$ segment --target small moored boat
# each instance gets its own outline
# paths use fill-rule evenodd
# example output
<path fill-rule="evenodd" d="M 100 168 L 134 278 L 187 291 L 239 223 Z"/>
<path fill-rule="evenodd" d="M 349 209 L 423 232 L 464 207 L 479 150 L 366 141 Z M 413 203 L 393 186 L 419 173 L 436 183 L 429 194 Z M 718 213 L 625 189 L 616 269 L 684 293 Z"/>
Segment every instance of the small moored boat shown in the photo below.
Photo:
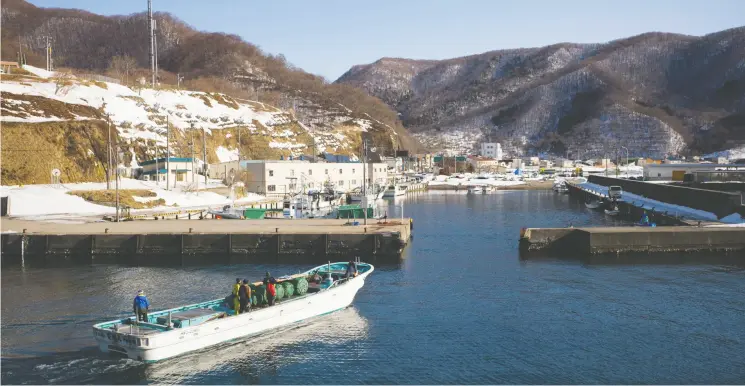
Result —
<path fill-rule="evenodd" d="M 348 307 L 374 267 L 370 264 L 356 263 L 358 276 L 344 278 L 348 263 L 338 262 L 320 266 L 299 274 L 277 278 L 277 303 L 272 306 L 266 306 L 261 290 L 263 283 L 252 283 L 253 294 L 252 303 L 257 303 L 252 311 L 236 315 L 223 298 L 176 308 L 150 313 L 146 322 L 138 322 L 134 316 L 128 318 L 100 323 L 93 326 L 93 333 L 101 351 L 122 355 L 132 359 L 148 362 L 158 361 L 235 339 L 253 336 Z M 280 293 L 286 291 L 288 287 L 302 289 L 298 292 L 292 291 L 294 295 L 283 299 Z M 327 278 L 321 283 L 308 284 L 308 278 L 318 277 Z"/>
<path fill-rule="evenodd" d="M 596 200 L 592 201 L 585 202 L 585 206 L 590 209 L 596 209 L 600 207 L 601 206 L 601 202 L 599 201 L 594 201 Z"/>

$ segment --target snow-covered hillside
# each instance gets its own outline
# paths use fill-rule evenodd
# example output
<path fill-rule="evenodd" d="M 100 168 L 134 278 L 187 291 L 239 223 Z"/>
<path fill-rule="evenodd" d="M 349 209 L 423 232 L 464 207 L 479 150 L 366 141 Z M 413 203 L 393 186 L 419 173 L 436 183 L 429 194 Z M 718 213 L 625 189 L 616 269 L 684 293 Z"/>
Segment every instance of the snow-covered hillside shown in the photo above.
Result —
<path fill-rule="evenodd" d="M 243 158 L 265 158 L 326 152 L 355 156 L 359 151 L 360 135 L 372 129 L 385 132 L 393 139 L 396 135 L 395 131 L 376 120 L 353 117 L 351 111 L 345 108 L 325 113 L 330 117 L 322 121 L 301 122 L 294 113 L 308 107 L 298 107 L 289 112 L 260 102 L 233 98 L 224 94 L 172 89 L 156 89 L 124 86 L 120 84 L 80 79 L 64 74 L 55 74 L 30 66 L 24 68 L 35 75 L 16 75 L 3 77 L 0 89 L 2 93 L 1 118 L 8 126 L 27 125 L 49 127 L 56 122 L 110 121 L 118 136 L 123 164 L 135 166 L 147 159 L 164 155 L 166 144 L 166 123 L 171 127 L 171 156 L 190 156 L 193 149 L 197 158 L 202 158 L 202 132 L 206 138 L 207 160 L 211 163 L 238 159 L 240 135 L 240 152 Z M 19 131 L 13 130 L 4 135 L 17 135 Z"/>
<path fill-rule="evenodd" d="M 247 130 L 244 134 L 258 134 L 272 137 L 268 147 L 287 150 L 295 156 L 307 152 L 312 144 L 299 142 L 296 134 L 287 127 L 292 126 L 304 131 L 304 127 L 298 124 L 292 114 L 262 103 L 237 99 L 221 94 L 168 89 L 162 90 L 145 88 L 136 89 L 113 83 L 70 79 L 66 80 L 55 80 L 41 69 L 25 66 L 31 72 L 46 76 L 38 79 L 24 78 L 17 81 L 4 79 L 0 88 L 3 94 L 2 120 L 6 122 L 36 122 L 69 120 L 66 110 L 43 109 L 43 100 L 14 97 L 18 95 L 45 98 L 69 104 L 88 106 L 109 117 L 122 138 L 154 141 L 165 147 L 165 125 L 167 120 L 172 127 L 183 131 L 192 127 L 205 130 L 209 133 L 223 128 L 241 127 Z M 319 152 L 330 150 L 351 151 L 347 148 L 353 141 L 341 135 L 319 135 L 316 139 L 316 147 Z M 360 131 L 365 131 L 372 122 L 362 119 L 352 120 L 348 117 L 350 127 L 356 127 Z M 100 118 L 92 113 L 80 115 L 73 112 L 74 118 L 79 120 Z"/>

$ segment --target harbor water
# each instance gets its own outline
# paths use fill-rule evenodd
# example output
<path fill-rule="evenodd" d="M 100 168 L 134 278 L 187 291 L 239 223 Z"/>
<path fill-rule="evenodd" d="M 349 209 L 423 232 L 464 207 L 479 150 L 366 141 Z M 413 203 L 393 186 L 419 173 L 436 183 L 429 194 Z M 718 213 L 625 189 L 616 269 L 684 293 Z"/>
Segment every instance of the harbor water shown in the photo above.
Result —
<path fill-rule="evenodd" d="M 277 276 L 310 268 L 306 266 L 270 265 L 221 265 L 134 267 L 101 264 L 40 268 L 2 268 L 2 384 L 88 383 L 105 384 L 179 383 L 184 384 L 392 384 L 494 384 L 575 383 L 736 384 L 745 381 L 745 267 L 740 263 L 687 258 L 674 259 L 594 260 L 559 258 L 521 259 L 517 250 L 521 227 L 621 225 L 623 221 L 586 208 L 583 203 L 549 191 L 502 191 L 481 195 L 446 191 L 424 193 L 389 201 L 388 215 L 414 217 L 413 238 L 400 264 L 377 266 L 350 308 L 259 337 L 213 347 L 178 358 L 148 365 L 99 353 L 90 328 L 95 323 L 129 315 L 133 296 L 144 288 L 155 310 L 227 296 L 236 277 L 258 279 L 267 271 Z"/>

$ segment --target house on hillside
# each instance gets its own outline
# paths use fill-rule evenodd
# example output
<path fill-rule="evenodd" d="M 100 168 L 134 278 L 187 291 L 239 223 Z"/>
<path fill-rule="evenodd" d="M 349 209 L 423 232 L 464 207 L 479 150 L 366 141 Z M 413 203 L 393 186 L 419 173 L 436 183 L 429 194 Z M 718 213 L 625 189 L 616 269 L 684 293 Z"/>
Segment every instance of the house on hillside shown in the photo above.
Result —
<path fill-rule="evenodd" d="M 142 170 L 139 179 L 147 181 L 155 181 L 164 183 L 168 180 L 171 185 L 189 183 L 193 182 L 196 177 L 196 172 L 192 158 L 184 158 L 170 157 L 169 159 L 163 158 L 148 160 L 140 163 Z"/>

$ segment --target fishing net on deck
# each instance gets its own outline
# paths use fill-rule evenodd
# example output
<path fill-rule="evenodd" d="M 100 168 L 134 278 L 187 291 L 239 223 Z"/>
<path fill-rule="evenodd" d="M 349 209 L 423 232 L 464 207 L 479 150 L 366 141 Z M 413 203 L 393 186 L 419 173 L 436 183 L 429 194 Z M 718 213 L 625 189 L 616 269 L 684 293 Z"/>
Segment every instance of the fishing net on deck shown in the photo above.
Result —
<path fill-rule="evenodd" d="M 251 287 L 253 296 L 251 297 L 256 299 L 256 302 L 252 304 L 254 305 L 262 305 L 267 304 L 266 292 L 266 288 L 262 285 L 252 285 Z M 252 301 L 253 303 L 253 298 Z"/>
<path fill-rule="evenodd" d="M 294 287 L 294 293 L 298 295 L 303 295 L 307 293 L 308 289 L 308 282 L 306 278 L 302 277 L 295 279 L 292 282 L 292 283 Z"/>
<path fill-rule="evenodd" d="M 294 292 L 294 287 L 293 283 L 289 281 L 284 281 L 286 282 L 281 283 L 281 285 L 284 289 L 285 297 L 289 298 L 293 296 Z"/>
<path fill-rule="evenodd" d="M 284 286 L 277 284 L 276 286 L 275 284 L 276 296 L 276 300 L 279 300 L 284 298 L 285 297 L 285 293 Z"/>

